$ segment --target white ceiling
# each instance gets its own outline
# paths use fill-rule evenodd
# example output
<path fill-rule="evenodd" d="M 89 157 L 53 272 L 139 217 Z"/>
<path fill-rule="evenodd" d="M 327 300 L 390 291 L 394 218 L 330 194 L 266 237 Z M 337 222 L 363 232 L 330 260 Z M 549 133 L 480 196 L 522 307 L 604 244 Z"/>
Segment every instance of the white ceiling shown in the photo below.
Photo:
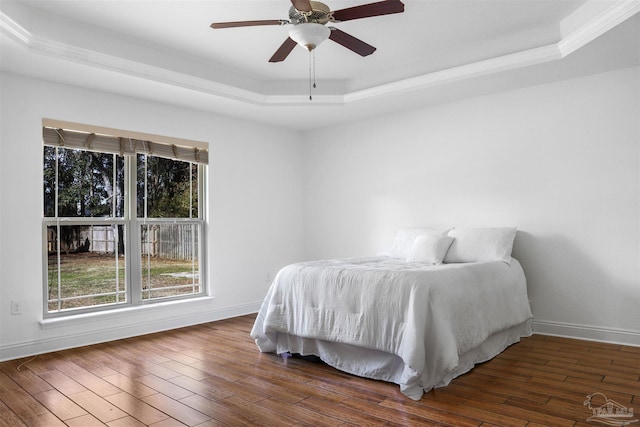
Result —
<path fill-rule="evenodd" d="M 405 1 L 405 13 L 336 23 L 335 26 L 377 47 L 376 53 L 363 58 L 329 40 L 315 49 L 317 88 L 312 102 L 308 98 L 309 54 L 297 47 L 282 64 L 267 61 L 287 36 L 288 26 L 249 27 L 215 30 L 208 26 L 213 22 L 262 19 L 288 19 L 289 0 L 256 0 L 250 1 L 190 0 L 1 0 L 0 9 L 2 19 L 1 70 L 232 115 L 297 129 L 309 129 L 401 109 L 639 64 L 640 60 L 639 0 L 447 0 Z M 329 0 L 325 3 L 334 10 L 367 3 L 367 1 Z"/>

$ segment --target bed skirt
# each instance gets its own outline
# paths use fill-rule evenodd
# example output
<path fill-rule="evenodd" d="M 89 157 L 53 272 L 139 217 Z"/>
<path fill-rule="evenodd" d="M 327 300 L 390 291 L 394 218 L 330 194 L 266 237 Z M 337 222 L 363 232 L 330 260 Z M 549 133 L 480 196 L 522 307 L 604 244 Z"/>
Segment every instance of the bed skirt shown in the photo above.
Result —
<path fill-rule="evenodd" d="M 494 334 L 490 336 L 478 346 L 459 356 L 459 361 L 456 367 L 452 370 L 443 374 L 438 378 L 430 378 L 420 377 L 417 371 L 408 368 L 399 356 L 377 350 L 368 349 L 346 344 L 316 339 L 304 338 L 284 333 L 277 333 L 276 353 L 280 354 L 289 353 L 305 356 L 316 356 L 329 365 L 339 370 L 362 377 L 394 383 L 399 385 L 402 393 L 412 399 L 419 400 L 423 394 L 434 388 L 446 386 L 455 378 L 471 370 L 476 364 L 488 361 L 499 354 L 512 344 L 519 342 L 520 338 L 532 335 L 532 321 L 528 320 L 519 324 Z"/>

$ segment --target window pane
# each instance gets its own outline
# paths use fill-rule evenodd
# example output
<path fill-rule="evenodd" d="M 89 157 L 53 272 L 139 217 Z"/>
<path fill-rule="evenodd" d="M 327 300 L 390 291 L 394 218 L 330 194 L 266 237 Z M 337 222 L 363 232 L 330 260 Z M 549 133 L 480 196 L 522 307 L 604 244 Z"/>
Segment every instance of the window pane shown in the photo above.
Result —
<path fill-rule="evenodd" d="M 137 216 L 152 218 L 198 218 L 198 169 L 197 164 L 181 161 L 145 155 L 137 155 L 137 175 L 138 179 L 137 188 L 138 197 L 137 204 Z"/>
<path fill-rule="evenodd" d="M 141 226 L 142 270 L 142 298 L 145 300 L 164 297 L 186 295 L 200 293 L 200 280 L 198 258 L 198 238 L 201 227 L 197 224 L 149 224 Z"/>
<path fill-rule="evenodd" d="M 44 147 L 43 189 L 44 195 L 44 216 L 49 217 L 56 217 L 56 188 L 58 207 L 57 217 L 122 217 L 124 212 L 124 158 L 113 154 L 100 153 L 56 147 Z"/>
<path fill-rule="evenodd" d="M 44 146 L 43 167 L 43 184 L 44 206 L 44 217 L 51 217 L 55 216 L 55 205 L 56 169 L 57 156 L 56 155 L 56 149 L 53 147 Z"/>
<path fill-rule="evenodd" d="M 68 309 L 126 302 L 125 263 L 122 253 L 122 243 L 124 239 L 124 229 L 122 225 L 83 225 L 47 226 L 48 265 L 48 311 L 53 312 Z"/>

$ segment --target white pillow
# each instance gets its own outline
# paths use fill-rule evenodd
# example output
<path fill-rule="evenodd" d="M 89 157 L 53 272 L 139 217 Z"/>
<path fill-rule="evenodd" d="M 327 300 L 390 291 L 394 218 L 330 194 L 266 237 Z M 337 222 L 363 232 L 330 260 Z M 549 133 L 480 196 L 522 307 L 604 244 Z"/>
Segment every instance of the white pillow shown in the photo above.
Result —
<path fill-rule="evenodd" d="M 454 241 L 451 245 L 444 259 L 444 263 L 454 263 L 477 262 L 500 260 L 510 263 L 513 244 L 516 234 L 516 227 L 495 227 L 493 228 L 475 228 L 463 229 L 457 228 L 450 231 L 448 235 L 454 237 Z"/>
<path fill-rule="evenodd" d="M 397 233 L 392 247 L 390 251 L 381 252 L 380 255 L 385 255 L 393 258 L 406 259 L 417 236 L 422 235 L 431 235 L 446 236 L 450 229 L 420 228 L 400 228 Z"/>
<path fill-rule="evenodd" d="M 415 240 L 411 248 L 406 262 L 424 263 L 430 265 L 437 265 L 442 264 L 444 258 L 454 238 L 449 236 L 427 235 L 419 235 Z"/>

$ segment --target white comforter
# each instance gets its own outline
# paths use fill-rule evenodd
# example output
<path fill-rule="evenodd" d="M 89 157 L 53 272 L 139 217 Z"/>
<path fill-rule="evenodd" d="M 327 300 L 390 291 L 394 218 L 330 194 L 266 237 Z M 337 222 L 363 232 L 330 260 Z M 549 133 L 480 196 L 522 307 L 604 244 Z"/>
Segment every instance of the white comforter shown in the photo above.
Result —
<path fill-rule="evenodd" d="M 251 333 L 261 352 L 274 352 L 284 350 L 278 344 L 278 335 L 294 336 L 328 342 L 341 343 L 394 355 L 402 360 L 401 374 L 390 379 L 400 385 L 402 392 L 415 399 L 420 398 L 423 392 L 441 384 L 443 378 L 458 367 L 460 356 L 479 346 L 493 334 L 527 322 L 529 335 L 531 314 L 526 289 L 526 281 L 520 264 L 514 258 L 509 265 L 502 261 L 432 266 L 410 263 L 387 257 L 374 257 L 307 262 L 289 265 L 278 273 L 264 301 Z"/>

